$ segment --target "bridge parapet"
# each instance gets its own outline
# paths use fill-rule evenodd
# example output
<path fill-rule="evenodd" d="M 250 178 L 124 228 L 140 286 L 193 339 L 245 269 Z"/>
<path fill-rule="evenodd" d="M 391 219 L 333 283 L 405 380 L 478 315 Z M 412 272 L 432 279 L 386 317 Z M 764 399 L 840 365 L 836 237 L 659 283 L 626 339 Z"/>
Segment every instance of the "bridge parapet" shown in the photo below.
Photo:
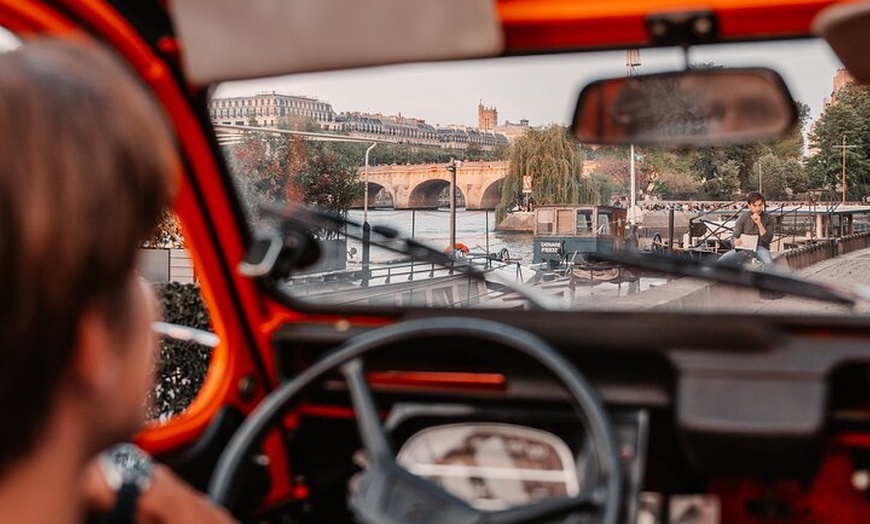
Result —
<path fill-rule="evenodd" d="M 422 207 L 438 207 L 439 196 L 450 183 L 450 174 L 443 163 L 436 164 L 394 165 L 369 167 L 367 176 L 364 166 L 359 169 L 360 177 L 364 182 L 367 178 L 370 185 L 370 206 L 373 202 L 374 195 L 382 188 L 391 194 L 395 209 L 406 209 Z M 507 173 L 508 161 L 463 162 L 456 174 L 456 188 L 462 196 L 468 209 L 490 209 L 495 207 L 501 199 L 501 185 Z M 377 186 L 373 191 L 372 185 Z"/>

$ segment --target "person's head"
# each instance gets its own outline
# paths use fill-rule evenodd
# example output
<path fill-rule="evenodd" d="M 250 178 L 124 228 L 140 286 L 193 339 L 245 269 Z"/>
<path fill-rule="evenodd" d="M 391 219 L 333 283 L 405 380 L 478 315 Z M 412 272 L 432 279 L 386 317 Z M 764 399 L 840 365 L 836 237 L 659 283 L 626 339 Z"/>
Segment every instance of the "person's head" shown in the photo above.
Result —
<path fill-rule="evenodd" d="M 751 213 L 761 213 L 764 209 L 765 205 L 765 201 L 763 195 L 759 192 L 754 191 L 747 194 L 746 200 L 749 209 Z"/>
<path fill-rule="evenodd" d="M 96 401 L 105 396 L 106 404 L 89 422 L 106 439 L 118 439 L 141 427 L 153 342 L 149 329 L 154 307 L 134 273 L 136 247 L 149 234 L 170 198 L 178 162 L 176 148 L 160 109 L 121 61 L 95 44 L 35 41 L 0 56 L 0 210 L 0 410 L 7 422 L 0 434 L 0 473 L 18 458 L 28 454 L 43 431 L 63 395 Z M 105 392 L 121 379 L 113 396 Z"/>

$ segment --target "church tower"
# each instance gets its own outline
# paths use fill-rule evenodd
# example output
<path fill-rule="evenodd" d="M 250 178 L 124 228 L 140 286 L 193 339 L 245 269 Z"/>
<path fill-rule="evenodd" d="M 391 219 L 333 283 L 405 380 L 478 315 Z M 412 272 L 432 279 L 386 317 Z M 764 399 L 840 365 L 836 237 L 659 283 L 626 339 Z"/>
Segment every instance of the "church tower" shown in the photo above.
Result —
<path fill-rule="evenodd" d="M 483 105 L 481 100 L 478 107 L 478 128 L 483 131 L 494 131 L 498 121 L 497 109 L 494 107 L 486 107 Z"/>

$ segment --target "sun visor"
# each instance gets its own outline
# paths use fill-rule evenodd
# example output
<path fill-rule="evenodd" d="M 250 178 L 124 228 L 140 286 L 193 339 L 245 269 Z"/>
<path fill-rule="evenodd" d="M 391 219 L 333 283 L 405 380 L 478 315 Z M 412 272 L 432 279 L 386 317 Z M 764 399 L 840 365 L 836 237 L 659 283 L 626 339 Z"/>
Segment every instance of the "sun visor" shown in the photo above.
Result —
<path fill-rule="evenodd" d="M 812 27 L 814 33 L 823 37 L 843 64 L 856 80 L 861 83 L 870 83 L 870 55 L 867 51 L 867 36 L 870 32 L 870 3 L 851 3 L 832 6 L 820 12 L 814 21 Z"/>
<path fill-rule="evenodd" d="M 503 35 L 494 0 L 174 0 L 169 3 L 176 32 L 179 37 L 183 63 L 189 81 L 198 86 L 221 81 L 271 76 L 291 73 L 406 62 L 470 58 L 496 55 L 503 50 Z"/>

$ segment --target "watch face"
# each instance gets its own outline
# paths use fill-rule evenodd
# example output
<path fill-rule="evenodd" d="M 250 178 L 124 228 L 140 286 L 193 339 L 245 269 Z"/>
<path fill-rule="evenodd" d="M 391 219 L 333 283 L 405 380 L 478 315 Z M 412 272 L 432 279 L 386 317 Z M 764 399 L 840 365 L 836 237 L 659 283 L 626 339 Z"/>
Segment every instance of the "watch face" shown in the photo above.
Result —
<path fill-rule="evenodd" d="M 126 443 L 114 446 L 104 453 L 101 461 L 107 482 L 116 491 L 123 483 L 132 483 L 137 485 L 142 491 L 150 485 L 150 481 L 153 465 L 150 457 L 134 445 Z"/>

